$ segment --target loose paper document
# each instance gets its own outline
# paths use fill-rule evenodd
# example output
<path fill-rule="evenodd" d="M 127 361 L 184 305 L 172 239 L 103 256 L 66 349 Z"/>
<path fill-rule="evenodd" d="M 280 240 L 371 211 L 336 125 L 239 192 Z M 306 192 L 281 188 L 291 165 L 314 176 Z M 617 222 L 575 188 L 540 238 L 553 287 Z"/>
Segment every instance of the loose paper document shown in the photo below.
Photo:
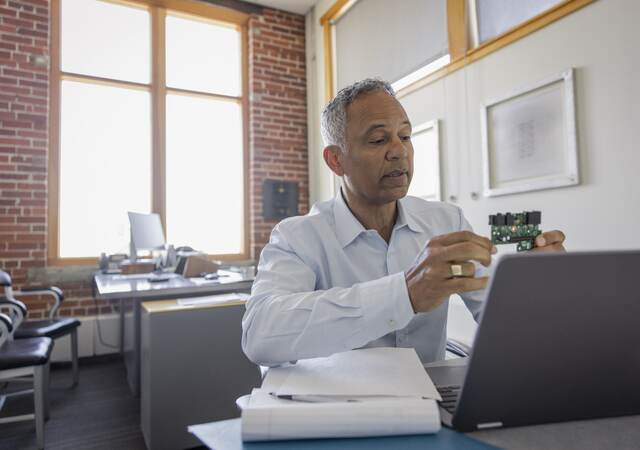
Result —
<path fill-rule="evenodd" d="M 249 295 L 242 293 L 229 293 L 203 297 L 199 297 L 183 299 L 178 299 L 177 302 L 180 306 L 185 306 L 207 304 L 222 304 L 235 301 L 241 300 L 245 301 L 249 299 Z"/>
<path fill-rule="evenodd" d="M 387 398 L 368 398 L 357 401 L 325 402 L 317 403 L 278 399 L 263 389 L 254 389 L 248 404 L 242 411 L 242 440 L 249 441 L 324 438 L 333 437 L 355 437 L 434 433 L 440 430 L 440 418 L 435 400 L 416 397 Z"/>
<path fill-rule="evenodd" d="M 274 383 L 269 379 L 273 376 L 284 380 L 272 391 L 278 396 L 336 396 L 351 397 L 374 396 L 419 397 L 442 400 L 428 375 L 414 349 L 404 348 L 369 348 L 335 354 L 329 357 L 301 360 L 292 366 L 276 369 L 272 376 L 270 369 L 263 385 L 271 388 Z"/>

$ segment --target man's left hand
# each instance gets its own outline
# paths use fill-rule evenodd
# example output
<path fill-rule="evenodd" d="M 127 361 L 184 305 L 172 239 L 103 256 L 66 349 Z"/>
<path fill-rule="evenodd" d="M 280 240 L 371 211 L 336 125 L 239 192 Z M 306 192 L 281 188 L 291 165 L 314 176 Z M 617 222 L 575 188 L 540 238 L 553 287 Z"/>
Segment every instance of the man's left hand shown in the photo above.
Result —
<path fill-rule="evenodd" d="M 565 239 L 565 235 L 562 231 L 556 230 L 541 233 L 541 234 L 536 237 L 535 242 L 536 246 L 533 251 L 543 252 L 566 251 L 563 245 Z"/>

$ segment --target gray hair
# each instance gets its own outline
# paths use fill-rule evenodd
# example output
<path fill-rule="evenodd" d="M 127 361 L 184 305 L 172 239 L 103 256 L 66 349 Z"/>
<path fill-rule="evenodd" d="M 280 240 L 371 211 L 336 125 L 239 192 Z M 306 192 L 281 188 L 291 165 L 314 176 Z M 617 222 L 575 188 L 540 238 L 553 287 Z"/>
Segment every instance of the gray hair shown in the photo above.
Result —
<path fill-rule="evenodd" d="M 321 122 L 321 132 L 325 146 L 334 145 L 341 147 L 343 151 L 346 150 L 346 125 L 347 107 L 360 96 L 366 93 L 379 90 L 387 93 L 395 98 L 395 92 L 389 83 L 380 79 L 374 78 L 369 78 L 354 83 L 340 90 L 336 96 L 327 104 L 322 113 Z"/>

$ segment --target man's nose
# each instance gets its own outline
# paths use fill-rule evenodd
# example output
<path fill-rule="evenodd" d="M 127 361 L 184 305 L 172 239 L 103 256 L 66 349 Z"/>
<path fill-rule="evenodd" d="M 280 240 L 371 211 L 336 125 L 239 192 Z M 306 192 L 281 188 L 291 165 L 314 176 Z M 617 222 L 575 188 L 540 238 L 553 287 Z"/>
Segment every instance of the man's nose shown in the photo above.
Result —
<path fill-rule="evenodd" d="M 395 160 L 399 159 L 406 158 L 408 154 L 408 150 L 406 146 L 407 143 L 403 141 L 397 136 L 391 140 L 390 145 L 386 154 L 386 158 L 389 160 Z"/>

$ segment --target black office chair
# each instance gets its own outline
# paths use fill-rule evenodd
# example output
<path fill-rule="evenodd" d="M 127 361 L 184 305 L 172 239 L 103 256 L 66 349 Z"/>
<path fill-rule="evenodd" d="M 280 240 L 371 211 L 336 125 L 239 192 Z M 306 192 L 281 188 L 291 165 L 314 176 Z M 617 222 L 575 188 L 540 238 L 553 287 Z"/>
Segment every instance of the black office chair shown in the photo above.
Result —
<path fill-rule="evenodd" d="M 24 288 L 14 291 L 12 287 L 11 277 L 5 272 L 0 270 L 0 286 L 4 287 L 5 293 L 5 299 L 9 301 L 19 301 L 14 297 L 22 295 L 49 295 L 53 297 L 55 301 L 49 312 L 47 319 L 39 320 L 24 320 L 26 317 L 26 310 L 22 312 L 24 317 L 19 318 L 13 317 L 14 322 L 18 319 L 19 323 L 15 324 L 14 339 L 23 339 L 39 337 L 47 337 L 54 340 L 70 334 L 73 386 L 77 385 L 79 381 L 78 346 L 77 330 L 81 323 L 78 319 L 72 318 L 57 318 L 58 311 L 64 299 L 63 291 L 57 287 L 44 287 Z M 15 314 L 20 314 L 19 307 Z"/>
<path fill-rule="evenodd" d="M 465 347 L 461 345 L 461 344 L 454 340 L 447 340 L 446 345 L 446 351 L 451 353 L 459 357 L 467 357 L 470 355 L 469 354 Z"/>
<path fill-rule="evenodd" d="M 24 377 L 32 377 L 33 383 L 33 390 L 14 392 L 8 394 L 0 391 L 0 411 L 4 405 L 6 398 L 33 392 L 34 400 L 34 414 L 6 417 L 0 418 L 0 424 L 28 420 L 35 420 L 37 448 L 44 449 L 44 425 L 49 413 L 48 378 L 50 357 L 53 346 L 53 340 L 47 337 L 42 337 L 14 340 L 13 335 L 14 328 L 12 319 L 5 314 L 0 313 L 0 381 L 10 381 Z M 16 309 L 7 303 L 3 307 L 11 309 Z"/>

